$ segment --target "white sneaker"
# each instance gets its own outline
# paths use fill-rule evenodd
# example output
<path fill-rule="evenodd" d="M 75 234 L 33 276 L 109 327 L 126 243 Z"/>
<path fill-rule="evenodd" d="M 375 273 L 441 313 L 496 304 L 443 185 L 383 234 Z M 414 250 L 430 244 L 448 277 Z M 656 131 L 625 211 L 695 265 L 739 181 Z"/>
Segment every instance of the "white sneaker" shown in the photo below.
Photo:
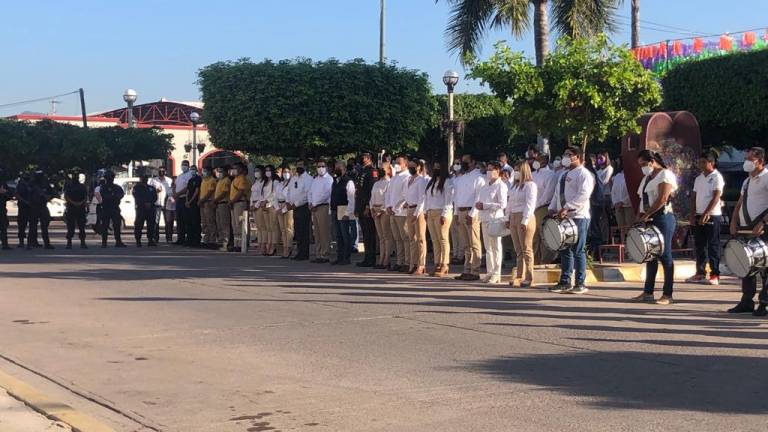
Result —
<path fill-rule="evenodd" d="M 713 275 L 706 279 L 704 283 L 707 285 L 719 285 L 719 276 L 715 276 Z"/>
<path fill-rule="evenodd" d="M 492 275 L 494 276 L 487 276 L 482 280 L 486 283 L 491 284 L 499 284 L 501 283 L 501 279 L 500 276 Z"/>

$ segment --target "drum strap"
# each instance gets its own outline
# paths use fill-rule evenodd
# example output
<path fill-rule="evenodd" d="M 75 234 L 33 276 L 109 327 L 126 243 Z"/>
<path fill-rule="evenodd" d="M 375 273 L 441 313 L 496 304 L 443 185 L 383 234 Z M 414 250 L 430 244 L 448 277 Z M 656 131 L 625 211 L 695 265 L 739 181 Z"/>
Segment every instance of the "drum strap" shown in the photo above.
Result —
<path fill-rule="evenodd" d="M 567 177 L 568 171 L 564 172 L 560 179 L 559 186 L 559 191 L 560 209 L 564 208 L 566 203 L 565 192 L 566 179 Z"/>
<path fill-rule="evenodd" d="M 743 218 L 748 227 L 753 227 L 753 224 L 747 208 L 747 204 L 749 188 L 751 182 L 751 178 L 748 178 L 745 186 L 743 204 L 741 208 Z"/>
<path fill-rule="evenodd" d="M 645 182 L 643 186 L 642 196 L 643 210 L 646 211 L 651 207 L 650 200 L 647 190 L 648 185 L 651 179 L 649 175 L 645 177 Z M 671 197 L 667 201 L 667 203 L 654 213 L 665 210 L 669 204 Z M 646 215 L 651 217 L 651 214 Z"/>

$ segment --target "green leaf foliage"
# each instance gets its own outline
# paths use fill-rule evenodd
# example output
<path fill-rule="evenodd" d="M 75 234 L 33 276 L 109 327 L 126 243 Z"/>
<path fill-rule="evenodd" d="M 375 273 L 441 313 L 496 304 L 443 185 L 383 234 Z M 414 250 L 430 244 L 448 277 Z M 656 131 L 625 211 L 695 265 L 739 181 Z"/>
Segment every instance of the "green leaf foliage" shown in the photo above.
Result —
<path fill-rule="evenodd" d="M 664 109 L 669 111 L 686 110 L 695 115 L 701 127 L 702 141 L 705 147 L 712 146 L 730 145 L 740 149 L 751 147 L 757 142 L 765 144 L 768 133 L 768 118 L 763 109 L 768 103 L 768 51 L 762 50 L 715 57 L 708 59 L 683 63 L 668 72 L 662 80 L 664 99 Z"/>
<path fill-rule="evenodd" d="M 328 156 L 368 150 L 408 151 L 416 149 L 433 117 L 435 106 L 426 74 L 392 65 L 368 64 L 359 59 L 347 62 L 332 60 L 317 62 L 307 59 L 253 62 L 247 58 L 236 61 L 215 63 L 199 70 L 199 83 L 205 105 L 205 120 L 212 142 L 219 148 L 244 151 L 256 155 L 277 154 L 288 158 Z"/>

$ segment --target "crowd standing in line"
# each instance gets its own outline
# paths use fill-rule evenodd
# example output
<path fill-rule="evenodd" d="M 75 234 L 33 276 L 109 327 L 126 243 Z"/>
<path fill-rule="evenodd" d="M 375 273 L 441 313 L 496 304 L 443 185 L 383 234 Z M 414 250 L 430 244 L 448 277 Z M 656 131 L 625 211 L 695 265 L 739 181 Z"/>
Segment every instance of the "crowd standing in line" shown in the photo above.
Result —
<path fill-rule="evenodd" d="M 661 251 L 646 262 L 646 281 L 643 291 L 633 300 L 666 305 L 673 303 L 674 281 L 673 238 L 677 224 L 671 202 L 680 185 L 659 154 L 643 150 L 636 158 L 644 176 L 636 193 L 640 211 L 635 215 L 620 159 L 612 162 L 607 152 L 583 156 L 578 148 L 568 147 L 550 163 L 550 156 L 531 147 L 522 159 L 510 166 L 507 154 L 500 154 L 496 160 L 481 164 L 469 153 L 447 164 L 384 154 L 376 167 L 371 153 L 362 154 L 359 161 L 315 161 L 313 177 L 305 160 L 297 161 L 294 173 L 288 165 L 254 167 L 252 183 L 245 163 L 201 170 L 184 160 L 181 174 L 172 180 L 161 167 L 154 178 L 143 174 L 131 191 L 136 207 L 134 234 L 136 247 L 157 245 L 160 238 L 160 217 L 165 223 L 165 241 L 180 245 L 241 253 L 248 235 L 256 241 L 256 254 L 309 262 L 311 241 L 315 243 L 314 264 L 351 265 L 353 252 L 358 248 L 358 226 L 363 235 L 364 259 L 357 266 L 421 276 L 448 277 L 451 263 L 463 265 L 458 281 L 478 281 L 485 261 L 485 283 L 500 284 L 504 254 L 514 252 L 516 263 L 510 284 L 516 287 L 534 287 L 534 265 L 559 260 L 561 273 L 558 283 L 548 291 L 565 294 L 586 294 L 587 252 L 596 256 L 611 233 L 603 225 L 625 230 L 637 221 L 656 228 L 666 240 Z M 692 187 L 689 221 L 696 246 L 696 273 L 688 282 L 718 285 L 720 272 L 723 176 L 717 169 L 717 153 L 703 152 L 697 162 L 700 173 Z M 3 250 L 8 250 L 6 201 L 17 198 L 19 247 L 52 249 L 48 231 L 50 220 L 47 204 L 55 194 L 43 172 L 21 174 L 14 195 L 0 183 L 0 238 Z M 768 219 L 768 171 L 765 167 L 765 151 L 757 146 L 748 151 L 743 170 L 749 174 L 731 218 L 730 232 L 735 238 L 744 228 L 765 239 L 764 224 Z M 93 192 L 102 247 L 107 247 L 110 233 L 117 247 L 123 247 L 120 204 L 125 192 L 115 181 L 114 172 L 104 172 Z M 85 228 L 89 202 L 88 190 L 79 173 L 74 171 L 63 187 L 68 250 L 77 231 L 81 248 L 87 248 Z M 756 307 L 757 273 L 767 280 L 764 268 L 742 279 L 742 300 L 728 312 L 766 315 L 768 284 L 763 284 Z M 559 250 L 548 248 L 543 240 L 547 220 L 571 221 L 575 238 Z M 657 300 L 654 287 L 659 265 L 664 269 L 663 293 Z M 428 238 L 433 252 L 432 267 L 427 268 Z M 250 220 L 256 227 L 249 235 Z M 38 243 L 38 227 L 43 243 Z"/>

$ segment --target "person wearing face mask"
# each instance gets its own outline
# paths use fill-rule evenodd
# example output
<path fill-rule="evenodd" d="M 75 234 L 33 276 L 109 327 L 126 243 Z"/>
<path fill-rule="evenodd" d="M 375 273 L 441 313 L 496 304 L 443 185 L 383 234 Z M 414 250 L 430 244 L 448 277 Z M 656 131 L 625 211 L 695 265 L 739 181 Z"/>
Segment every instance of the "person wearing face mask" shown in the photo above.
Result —
<path fill-rule="evenodd" d="M 542 225 L 548 213 L 548 208 L 552 200 L 557 182 L 557 175 L 549 166 L 549 154 L 539 152 L 534 145 L 529 149 L 530 165 L 533 181 L 536 185 L 537 197 L 534 214 L 536 223 L 536 232 L 533 238 L 533 244 L 534 262 L 542 264 L 548 264 L 555 260 L 556 254 L 544 246 Z"/>
<path fill-rule="evenodd" d="M 241 162 L 237 162 L 234 166 L 234 177 L 230 188 L 229 205 L 231 212 L 231 225 L 233 232 L 233 252 L 245 252 L 243 249 L 243 228 L 245 223 L 248 223 L 248 194 L 252 187 L 247 177 L 248 170 L 245 164 Z"/>
<path fill-rule="evenodd" d="M 765 150 L 761 147 L 753 147 L 747 151 L 743 165 L 743 170 L 749 174 L 742 186 L 740 197 L 734 209 L 731 217 L 730 232 L 731 236 L 736 237 L 741 229 L 750 229 L 752 236 L 768 241 L 768 236 L 765 232 L 765 225 L 768 221 L 768 170 L 765 166 Z M 757 291 L 757 273 L 741 279 L 742 298 L 736 306 L 728 310 L 729 313 L 751 313 L 755 316 L 768 316 L 768 281 L 768 272 L 762 270 L 760 274 L 763 285 L 758 296 L 759 305 L 755 308 L 754 297 Z"/>
<path fill-rule="evenodd" d="M 392 166 L 393 170 L 393 177 L 387 190 L 385 197 L 385 206 L 392 225 L 391 228 L 393 235 L 395 244 L 396 260 L 394 264 L 390 265 L 389 271 L 396 271 L 406 273 L 410 271 L 410 239 L 407 229 L 407 210 L 405 202 L 405 196 L 409 179 L 411 175 L 408 169 L 408 161 L 405 155 L 399 155 Z"/>
<path fill-rule="evenodd" d="M 190 163 L 188 160 L 184 160 L 181 165 L 182 174 L 176 178 L 176 191 L 173 196 L 176 202 L 176 210 L 177 238 L 176 245 L 184 245 L 187 241 L 187 215 L 188 213 L 186 204 L 188 183 L 193 176 L 193 174 L 190 169 Z"/>
<path fill-rule="evenodd" d="M 316 164 L 317 176 L 313 179 L 309 190 L 308 197 L 309 208 L 312 215 L 312 225 L 314 230 L 315 246 L 315 252 L 316 258 L 311 262 L 319 264 L 329 263 L 328 255 L 330 250 L 331 236 L 330 204 L 333 181 L 333 177 L 327 172 L 327 164 L 325 160 L 319 160 Z"/>
<path fill-rule="evenodd" d="M 415 275 L 424 275 L 426 272 L 426 256 L 427 252 L 426 237 L 427 224 L 425 207 L 426 187 L 430 179 L 426 174 L 425 161 L 421 159 L 416 159 L 409 163 L 409 171 L 410 177 L 407 183 L 405 198 L 405 204 L 407 211 L 407 231 L 410 242 L 409 248 L 410 252 L 410 257 L 409 262 L 410 266 L 409 273 Z"/>
<path fill-rule="evenodd" d="M 333 181 L 330 201 L 331 217 L 331 223 L 335 226 L 336 240 L 336 248 L 337 256 L 335 260 L 330 263 L 333 265 L 350 265 L 354 239 L 353 234 L 357 229 L 356 221 L 354 215 L 354 206 L 356 189 L 353 179 L 347 175 L 345 164 L 341 161 L 335 163 Z"/>
<path fill-rule="evenodd" d="M 373 166 L 372 155 L 366 152 L 361 155 L 362 164 L 361 173 L 358 177 L 356 184 L 357 191 L 355 205 L 355 214 L 358 219 L 362 233 L 364 245 L 364 258 L 362 262 L 358 263 L 358 267 L 372 267 L 377 264 L 376 253 L 377 242 L 376 225 L 370 206 L 369 207 L 373 186 L 378 178 L 376 170 Z"/>
<path fill-rule="evenodd" d="M 491 236 L 489 232 L 488 224 L 493 221 L 504 217 L 504 210 L 507 206 L 508 190 L 508 185 L 501 180 L 501 164 L 497 161 L 486 164 L 486 180 L 477 195 L 477 201 L 473 208 L 479 211 L 479 219 L 482 225 L 483 239 L 486 252 L 486 276 L 483 281 L 490 284 L 499 284 L 501 280 L 501 270 L 503 255 L 501 237 Z"/>
<path fill-rule="evenodd" d="M 169 218 L 166 221 L 166 234 L 170 229 L 170 240 L 167 236 L 167 242 L 171 243 L 173 240 L 173 235 L 176 218 L 176 201 L 174 197 L 176 188 L 176 178 L 174 177 L 170 179 L 171 181 L 171 187 L 168 195 L 165 201 L 165 210 Z"/>
<path fill-rule="evenodd" d="M 286 164 L 278 168 L 279 172 L 275 185 L 276 192 L 275 193 L 277 202 L 275 208 L 276 210 L 280 241 L 283 247 L 281 258 L 286 259 L 290 258 L 292 251 L 294 235 L 294 214 L 290 207 L 292 201 L 291 194 L 293 190 L 292 185 L 290 167 Z"/>
<path fill-rule="evenodd" d="M 227 173 L 232 169 L 228 166 L 223 167 L 219 167 L 215 169 L 215 174 L 217 181 L 212 200 L 215 208 L 215 212 L 218 244 L 221 251 L 228 251 L 231 246 L 229 242 L 231 233 L 231 217 L 229 205 L 229 197 L 231 186 L 231 180 Z"/>
<path fill-rule="evenodd" d="M 480 279 L 479 273 L 482 260 L 482 242 L 480 236 L 480 226 L 479 211 L 476 207 L 476 203 L 480 202 L 480 190 L 486 185 L 486 181 L 479 168 L 477 168 L 474 159 L 469 153 L 462 157 L 462 174 L 454 183 L 455 187 L 454 198 L 454 216 L 459 222 L 459 234 L 462 238 L 461 242 L 465 245 L 464 252 L 464 268 L 462 274 L 456 277 L 455 280 L 476 281 Z"/>
<path fill-rule="evenodd" d="M 375 223 L 379 252 L 374 269 L 387 269 L 389 266 L 390 257 L 392 253 L 394 243 L 394 239 L 391 228 L 390 216 L 385 209 L 385 197 L 391 181 L 392 173 L 390 162 L 383 162 L 381 169 L 373 171 L 376 181 L 372 187 L 369 205 L 370 211 Z"/>
<path fill-rule="evenodd" d="M 535 208 L 538 197 L 538 187 L 534 180 L 528 163 L 520 162 L 515 165 L 513 176 L 514 182 L 511 188 L 507 208 L 510 230 L 517 258 L 516 274 L 510 285 L 518 287 L 531 287 L 533 283 L 533 273 L 535 261 L 533 245 L 537 227 L 535 216 Z"/>
<path fill-rule="evenodd" d="M 696 265 L 696 274 L 685 281 L 691 283 L 704 283 L 710 285 L 719 285 L 720 241 L 720 235 L 722 220 L 721 196 L 725 185 L 724 178 L 716 168 L 717 162 L 717 154 L 711 150 L 701 154 L 698 160 L 698 167 L 702 173 L 695 179 L 691 201 L 691 212 L 689 220 L 695 243 Z M 711 270 L 708 278 L 706 274 L 706 266 L 708 262 Z M 617 174 L 613 181 L 619 179 Z"/>
<path fill-rule="evenodd" d="M 508 162 L 508 156 L 505 152 L 501 151 L 497 156 L 497 160 L 501 165 L 501 171 L 511 171 L 512 169 Z"/>
<path fill-rule="evenodd" d="M 463 242 L 463 237 L 459 234 L 460 227 L 460 223 L 457 217 L 453 217 L 451 223 L 449 234 L 451 245 L 451 264 L 456 265 L 460 265 L 464 263 L 464 253 L 466 245 Z M 451 178 L 455 192 L 455 185 L 458 179 L 462 175 L 461 166 L 461 158 L 457 158 L 453 162 L 451 169 Z"/>
<path fill-rule="evenodd" d="M 214 197 L 217 181 L 216 177 L 211 175 L 210 168 L 204 168 L 200 192 L 199 203 L 201 216 L 203 239 L 203 247 L 210 248 L 216 248 L 218 241 L 217 237 L 216 216 L 216 205 L 214 201 Z"/>
<path fill-rule="evenodd" d="M 296 162 L 296 171 L 297 175 L 290 180 L 290 188 L 291 188 L 289 209 L 293 212 L 293 223 L 296 242 L 296 254 L 292 259 L 298 261 L 304 261 L 309 259 L 311 229 L 312 225 L 312 218 L 308 203 L 308 195 L 313 183 L 313 178 L 306 170 L 306 163 L 303 159 Z"/>
<path fill-rule="evenodd" d="M 254 174 L 254 182 L 251 187 L 250 202 L 250 211 L 255 223 L 256 229 L 256 237 L 259 247 L 259 254 L 263 255 L 267 252 L 266 247 L 268 234 L 267 233 L 266 212 L 265 208 L 264 191 L 265 178 L 264 171 L 264 166 L 259 165 L 255 167 Z"/>
<path fill-rule="evenodd" d="M 201 241 L 201 216 L 199 203 L 202 181 L 202 177 L 198 175 L 197 166 L 191 166 L 190 171 L 192 174 L 187 184 L 187 197 L 185 205 L 186 239 L 185 245 L 189 247 L 200 247 Z"/>
<path fill-rule="evenodd" d="M 432 176 L 426 187 L 425 209 L 427 213 L 427 219 L 429 232 L 432 243 L 435 268 L 429 275 L 436 277 L 446 277 L 450 269 L 450 229 L 453 217 L 453 182 L 444 163 L 434 162 L 432 166 Z"/>
<path fill-rule="evenodd" d="M 274 256 L 277 252 L 277 246 L 280 240 L 280 235 L 277 212 L 277 187 L 280 181 L 278 176 L 277 171 L 273 165 L 269 165 L 265 167 L 264 176 L 264 181 L 262 193 L 263 199 L 264 219 L 266 231 L 266 242 L 265 256 Z"/>
<path fill-rule="evenodd" d="M 616 170 L 611 183 L 611 202 L 613 206 L 616 221 L 619 228 L 625 228 L 634 224 L 635 218 L 634 210 L 628 193 L 625 175 L 623 171 L 621 159 L 619 157 L 615 162 Z"/>
<path fill-rule="evenodd" d="M 102 248 L 106 248 L 109 232 L 108 227 L 111 223 L 115 240 L 115 247 L 123 248 L 127 246 L 121 240 L 122 219 L 120 209 L 120 203 L 124 195 L 124 191 L 122 187 L 114 184 L 115 174 L 111 171 L 107 171 L 104 175 L 105 183 L 100 186 L 100 193 L 102 204 L 102 211 L 103 225 L 101 234 L 102 238 Z"/>
<path fill-rule="evenodd" d="M 157 193 L 155 188 L 149 184 L 149 176 L 143 173 L 140 177 L 140 182 L 133 187 L 132 194 L 134 201 L 136 213 L 136 219 L 134 225 L 134 235 L 137 247 L 142 247 L 142 231 L 146 223 L 146 235 L 149 247 L 156 246 L 154 239 L 155 203 L 157 199 Z"/>
<path fill-rule="evenodd" d="M 85 230 L 87 207 L 87 191 L 85 186 L 79 181 L 79 172 L 76 171 L 72 173 L 70 181 L 65 185 L 64 192 L 64 197 L 66 202 L 65 219 L 67 230 L 66 238 L 67 242 L 66 248 L 71 249 L 76 225 L 78 229 L 81 249 L 86 249 L 86 234 Z"/>
<path fill-rule="evenodd" d="M 156 190 L 158 198 L 155 204 L 155 227 L 158 227 L 155 231 L 155 243 L 159 242 L 159 234 L 160 218 L 162 215 L 165 225 L 165 238 L 167 243 L 171 243 L 173 238 L 173 222 L 167 208 L 167 203 L 168 199 L 171 195 L 171 191 L 172 179 L 166 176 L 166 167 L 159 167 L 157 176 L 152 178 L 149 183 Z"/>
<path fill-rule="evenodd" d="M 567 147 L 561 160 L 562 170 L 558 177 L 554 195 L 549 207 L 550 215 L 559 218 L 570 218 L 575 224 L 577 228 L 577 240 L 573 245 L 559 252 L 561 263 L 561 274 L 558 284 L 548 289 L 553 293 L 583 294 L 589 291 L 585 286 L 587 261 L 585 247 L 590 221 L 590 199 L 595 186 L 595 178 L 582 164 L 581 150 L 577 147 Z M 571 287 L 571 278 L 575 268 L 575 285 Z"/>
<path fill-rule="evenodd" d="M 638 162 L 644 176 L 637 193 L 640 198 L 638 221 L 642 223 L 649 223 L 655 226 L 661 231 L 664 241 L 664 250 L 660 256 L 646 263 L 646 279 L 643 293 L 633 298 L 637 301 L 669 306 L 673 301 L 674 265 L 672 254 L 672 241 L 677 222 L 670 202 L 672 194 L 678 189 L 676 175 L 667 169 L 659 153 L 648 150 L 642 150 L 638 155 Z M 663 268 L 664 276 L 663 295 L 656 301 L 654 297 L 654 287 L 660 261 Z"/>

